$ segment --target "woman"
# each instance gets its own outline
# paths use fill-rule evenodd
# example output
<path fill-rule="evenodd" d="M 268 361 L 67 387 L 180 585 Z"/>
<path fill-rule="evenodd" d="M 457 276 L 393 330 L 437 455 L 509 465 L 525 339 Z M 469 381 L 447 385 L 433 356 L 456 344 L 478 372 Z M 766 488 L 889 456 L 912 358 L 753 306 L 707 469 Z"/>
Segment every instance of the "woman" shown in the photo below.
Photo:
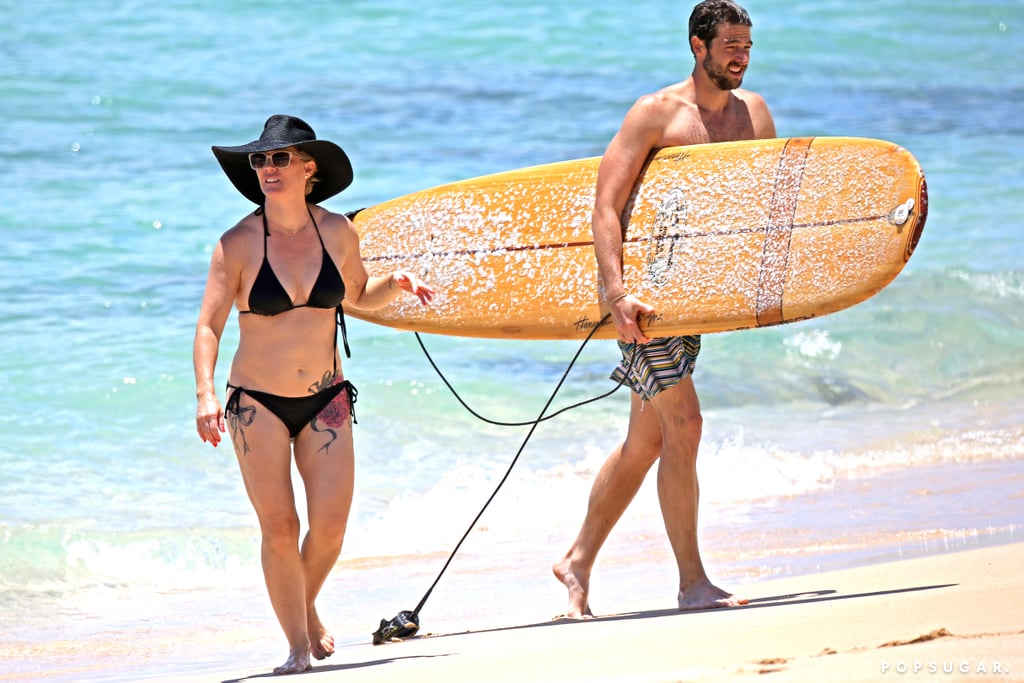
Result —
<path fill-rule="evenodd" d="M 348 353 L 341 300 L 364 309 L 382 308 L 404 290 L 428 304 L 435 292 L 413 274 L 400 271 L 388 276 L 369 277 L 360 256 L 358 235 L 350 220 L 316 205 L 350 185 L 353 171 L 345 152 L 334 143 L 316 138 L 313 128 L 298 118 L 276 114 L 268 119 L 259 140 L 237 147 L 213 147 L 213 152 L 236 189 L 260 207 L 222 235 L 214 251 L 196 329 L 194 359 L 197 390 L 197 430 L 202 440 L 217 446 L 228 427 L 249 498 L 257 513 L 262 535 L 261 558 L 270 600 L 290 645 L 289 657 L 274 674 L 296 673 L 310 669 L 310 655 L 320 660 L 333 654 L 335 642 L 318 617 L 314 602 L 341 549 L 353 492 L 354 460 L 351 425 L 357 390 L 343 378 L 338 351 L 336 321 Z M 224 408 L 217 398 L 214 375 L 221 336 L 233 304 L 238 308 L 239 342 L 230 370 Z M 299 521 L 290 477 L 292 456 L 305 487 L 309 529 L 299 548 Z"/>

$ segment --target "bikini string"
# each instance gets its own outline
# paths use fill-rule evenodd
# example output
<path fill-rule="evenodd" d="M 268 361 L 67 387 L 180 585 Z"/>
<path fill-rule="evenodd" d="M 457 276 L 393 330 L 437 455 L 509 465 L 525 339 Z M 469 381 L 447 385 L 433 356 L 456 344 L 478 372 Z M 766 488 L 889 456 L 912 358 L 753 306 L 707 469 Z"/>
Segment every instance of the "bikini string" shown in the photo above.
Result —
<path fill-rule="evenodd" d="M 224 411 L 227 415 L 232 413 L 236 415 L 240 413 L 240 396 L 243 390 L 239 387 L 236 387 L 228 383 L 226 388 L 235 390 L 227 400 Z"/>
<path fill-rule="evenodd" d="M 355 404 L 357 399 L 358 391 L 356 387 L 348 380 L 344 380 L 343 384 L 349 400 L 349 409 L 353 424 L 358 424 L 355 413 Z"/>
<path fill-rule="evenodd" d="M 336 308 L 336 321 L 341 333 L 343 346 L 346 356 L 351 359 L 351 355 L 348 342 L 343 306 L 340 303 Z M 335 347 L 337 350 L 337 336 L 335 339 Z M 335 364 L 335 371 L 337 371 L 337 367 Z"/>

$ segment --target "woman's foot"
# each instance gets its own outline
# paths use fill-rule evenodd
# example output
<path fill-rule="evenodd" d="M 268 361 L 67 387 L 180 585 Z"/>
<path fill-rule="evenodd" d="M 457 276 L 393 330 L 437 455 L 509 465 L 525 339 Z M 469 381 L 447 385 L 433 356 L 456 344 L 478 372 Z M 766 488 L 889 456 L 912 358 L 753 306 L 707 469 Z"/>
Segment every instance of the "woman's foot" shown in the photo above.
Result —
<path fill-rule="evenodd" d="M 274 675 L 283 675 L 301 673 L 311 669 L 309 647 L 301 649 L 292 650 L 287 661 L 282 665 L 273 670 Z"/>
<path fill-rule="evenodd" d="M 308 632 L 310 640 L 312 656 L 318 660 L 322 660 L 334 654 L 335 650 L 335 642 L 332 634 L 328 632 L 319 619 L 314 609 L 310 608 L 308 614 Z"/>

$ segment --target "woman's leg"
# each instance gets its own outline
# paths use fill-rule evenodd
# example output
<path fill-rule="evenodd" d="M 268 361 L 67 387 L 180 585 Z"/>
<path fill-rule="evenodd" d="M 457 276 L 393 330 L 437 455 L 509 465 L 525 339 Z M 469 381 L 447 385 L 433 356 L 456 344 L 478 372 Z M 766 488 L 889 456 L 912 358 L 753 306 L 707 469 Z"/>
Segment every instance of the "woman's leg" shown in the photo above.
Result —
<path fill-rule="evenodd" d="M 334 653 L 334 637 L 325 629 L 316 610 L 315 601 L 327 577 L 334 566 L 341 551 L 353 495 L 354 465 L 354 450 L 349 406 L 347 393 L 343 391 L 295 440 L 295 454 L 297 467 L 305 485 L 309 529 L 303 541 L 301 553 L 305 576 L 305 608 L 312 655 L 320 660 Z"/>
<path fill-rule="evenodd" d="M 289 658 L 283 665 L 274 669 L 275 673 L 296 673 L 309 669 L 310 649 L 306 610 L 304 568 L 298 545 L 299 525 L 291 479 L 291 445 L 288 431 L 278 417 L 243 393 L 239 402 L 239 415 L 228 415 L 228 423 L 246 490 L 258 517 L 262 536 L 261 559 L 270 601 L 289 644 Z"/>

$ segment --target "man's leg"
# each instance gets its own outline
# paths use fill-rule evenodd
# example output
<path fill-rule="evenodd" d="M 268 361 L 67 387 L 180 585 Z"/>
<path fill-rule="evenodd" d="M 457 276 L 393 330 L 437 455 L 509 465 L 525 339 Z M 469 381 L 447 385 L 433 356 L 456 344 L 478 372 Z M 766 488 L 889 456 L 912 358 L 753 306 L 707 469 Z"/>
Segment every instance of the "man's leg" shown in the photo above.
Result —
<path fill-rule="evenodd" d="M 702 429 L 702 417 L 698 399 L 691 376 L 654 396 L 650 403 L 659 420 L 661 432 L 664 436 L 657 476 L 659 500 L 666 529 L 679 571 L 679 609 L 685 610 L 735 606 L 743 602 L 731 594 L 712 585 L 706 574 L 699 551 L 697 529 L 699 498 L 699 487 L 696 464 Z"/>
<path fill-rule="evenodd" d="M 632 394 L 630 421 L 625 441 L 613 451 L 601 468 L 593 484 L 584 521 L 576 539 L 564 557 L 553 566 L 554 574 L 568 589 L 567 617 L 584 618 L 592 616 L 588 600 L 590 574 L 599 551 L 613 528 L 641 486 L 648 471 L 658 456 L 661 446 L 661 436 L 658 418 L 650 405 L 645 406 L 638 394 Z"/>

